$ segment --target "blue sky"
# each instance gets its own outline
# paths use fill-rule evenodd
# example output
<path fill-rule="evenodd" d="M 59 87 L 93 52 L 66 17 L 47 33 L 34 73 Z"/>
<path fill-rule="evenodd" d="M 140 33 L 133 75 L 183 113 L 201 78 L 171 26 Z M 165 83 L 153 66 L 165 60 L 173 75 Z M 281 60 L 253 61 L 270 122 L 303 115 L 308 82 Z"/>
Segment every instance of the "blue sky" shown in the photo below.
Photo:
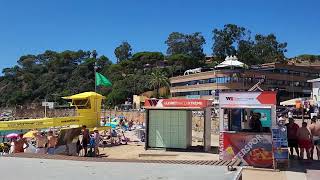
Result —
<path fill-rule="evenodd" d="M 111 0 L 20 0 L 12 1 L 0 0 L 0 69 L 14 65 L 20 56 L 27 54 L 34 54 L 43 52 L 48 49 L 57 51 L 82 49 L 87 50 L 96 49 L 100 55 L 104 54 L 114 61 L 114 48 L 126 40 L 132 45 L 134 52 L 143 51 L 167 51 L 164 42 L 170 33 L 176 31 L 185 33 L 202 32 L 206 39 L 205 52 L 211 55 L 212 39 L 212 29 L 217 28 L 222 28 L 224 24 L 231 23 L 246 27 L 254 33 L 275 33 L 279 40 L 288 42 L 288 51 L 287 56 L 291 57 L 302 53 L 320 54 L 320 15 L 319 10 L 320 2 L 316 0 L 231 0 L 226 1 L 218 0 Z"/>

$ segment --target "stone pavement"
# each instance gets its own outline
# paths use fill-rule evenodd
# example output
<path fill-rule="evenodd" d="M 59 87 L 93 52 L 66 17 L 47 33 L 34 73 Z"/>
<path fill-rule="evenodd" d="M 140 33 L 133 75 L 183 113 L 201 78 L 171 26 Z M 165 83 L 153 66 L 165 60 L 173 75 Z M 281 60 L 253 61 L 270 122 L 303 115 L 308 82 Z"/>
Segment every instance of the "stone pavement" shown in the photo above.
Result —
<path fill-rule="evenodd" d="M 196 180 L 194 179 L 209 180 L 215 179 L 224 180 L 231 180 L 239 177 L 240 169 L 231 172 L 226 169 L 228 168 L 221 166 L 202 166 L 179 164 L 156 164 L 113 162 L 96 162 L 74 161 L 58 160 L 40 159 L 24 158 L 0 157 L 0 166 L 1 172 L 8 172 L 6 173 L 1 173 L 1 179 L 20 180 L 20 179 L 41 180 L 68 180 L 72 179 L 83 180 L 100 180 L 104 179 L 113 180 L 186 180 Z"/>
<path fill-rule="evenodd" d="M 29 153 L 18 153 L 14 154 L 8 154 L 3 157 L 22 158 L 42 159 L 63 160 L 79 161 L 92 162 L 115 162 L 136 163 L 150 163 L 171 164 L 183 164 L 200 165 L 204 165 L 225 166 L 238 166 L 241 164 L 240 160 L 231 161 L 221 160 L 190 160 L 170 160 L 160 157 L 158 157 L 158 159 L 151 160 L 151 159 L 147 160 L 143 159 L 116 159 L 100 157 L 81 157 L 77 156 L 55 155 L 41 154 Z"/>
<path fill-rule="evenodd" d="M 245 180 L 306 180 L 306 174 L 304 173 L 299 172 L 283 171 L 278 171 L 262 169 L 250 169 L 244 168 L 242 171 L 242 179 Z"/>
<path fill-rule="evenodd" d="M 115 146 L 104 148 L 100 148 L 100 153 L 105 154 L 106 154 L 108 158 L 117 159 L 134 159 L 153 160 L 157 159 L 166 160 L 218 160 L 218 154 L 199 152 L 183 152 L 164 150 L 147 150 L 147 152 L 144 148 L 144 145 L 130 143 L 127 145 L 123 145 Z M 159 156 L 148 156 L 148 154 L 159 154 L 163 155 L 163 156 L 159 158 Z M 141 156 L 139 155 L 143 154 L 146 156 Z"/>
<path fill-rule="evenodd" d="M 128 159 L 119 159 L 101 158 L 79 157 L 72 156 L 52 155 L 46 155 L 32 154 L 23 153 L 19 154 L 14 154 L 4 157 L 0 157 L 0 169 L 2 167 L 1 163 L 5 163 L 6 158 L 11 159 L 12 163 L 15 162 L 20 163 L 21 159 L 27 162 L 29 158 L 31 162 L 40 162 L 40 163 L 48 161 L 51 162 L 55 161 L 60 162 L 60 161 L 69 162 L 79 162 L 79 164 L 98 163 L 105 164 L 116 163 L 129 164 L 137 166 L 148 166 L 147 164 L 153 166 L 157 164 L 160 167 L 165 166 L 177 165 L 173 167 L 181 167 L 188 166 L 199 167 L 199 165 L 207 167 L 210 165 L 216 169 L 220 169 L 219 171 L 226 168 L 226 165 L 233 165 L 235 168 L 238 164 L 238 162 L 234 162 L 230 163 L 224 161 L 184 160 L 150 160 Z M 245 180 L 286 180 L 318 180 L 320 173 L 319 161 L 299 161 L 291 163 L 291 167 L 285 171 L 280 171 L 269 169 L 252 168 L 248 167 L 244 167 L 242 171 L 242 179 Z M 219 172 L 215 172 L 218 173 L 223 174 L 223 172 Z M 4 170 L 3 168 L 0 170 Z M 307 174 L 305 173 L 307 170 Z"/>

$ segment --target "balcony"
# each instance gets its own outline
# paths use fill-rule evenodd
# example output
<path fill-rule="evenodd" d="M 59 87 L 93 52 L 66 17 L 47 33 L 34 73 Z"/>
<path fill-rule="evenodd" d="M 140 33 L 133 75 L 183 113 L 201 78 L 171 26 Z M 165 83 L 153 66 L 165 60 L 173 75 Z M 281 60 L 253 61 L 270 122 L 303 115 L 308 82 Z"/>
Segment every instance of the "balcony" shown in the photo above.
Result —
<path fill-rule="evenodd" d="M 226 83 L 222 84 L 212 83 L 209 83 L 205 84 L 201 84 L 184 86 L 170 87 L 170 91 L 171 93 L 182 92 L 198 91 L 207 90 L 224 89 L 222 90 L 228 89 L 245 90 L 246 90 L 253 86 L 244 85 L 243 83 Z"/>

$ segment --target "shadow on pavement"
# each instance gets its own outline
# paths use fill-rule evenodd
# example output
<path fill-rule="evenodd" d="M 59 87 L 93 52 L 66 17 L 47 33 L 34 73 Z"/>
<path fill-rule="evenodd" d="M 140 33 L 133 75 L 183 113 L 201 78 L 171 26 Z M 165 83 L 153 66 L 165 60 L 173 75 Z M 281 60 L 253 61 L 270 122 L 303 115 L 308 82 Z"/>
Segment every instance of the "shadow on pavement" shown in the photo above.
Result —
<path fill-rule="evenodd" d="M 306 170 L 320 170 L 320 160 L 290 160 L 289 165 L 289 169 L 288 167 L 287 171 L 302 172 L 306 172 Z"/>

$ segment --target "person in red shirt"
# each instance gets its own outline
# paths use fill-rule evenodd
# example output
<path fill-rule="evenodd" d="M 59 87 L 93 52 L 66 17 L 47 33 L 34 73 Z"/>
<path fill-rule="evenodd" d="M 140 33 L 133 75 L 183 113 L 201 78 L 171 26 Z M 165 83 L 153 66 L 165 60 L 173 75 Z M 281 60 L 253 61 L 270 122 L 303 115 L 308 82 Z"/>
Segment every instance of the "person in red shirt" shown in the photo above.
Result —
<path fill-rule="evenodd" d="M 289 118 L 289 123 L 286 124 L 287 130 L 288 147 L 290 148 L 290 156 L 292 159 L 293 155 L 293 150 L 294 148 L 299 158 L 299 154 L 298 141 L 297 132 L 299 128 L 299 125 L 295 123 L 293 118 Z"/>

